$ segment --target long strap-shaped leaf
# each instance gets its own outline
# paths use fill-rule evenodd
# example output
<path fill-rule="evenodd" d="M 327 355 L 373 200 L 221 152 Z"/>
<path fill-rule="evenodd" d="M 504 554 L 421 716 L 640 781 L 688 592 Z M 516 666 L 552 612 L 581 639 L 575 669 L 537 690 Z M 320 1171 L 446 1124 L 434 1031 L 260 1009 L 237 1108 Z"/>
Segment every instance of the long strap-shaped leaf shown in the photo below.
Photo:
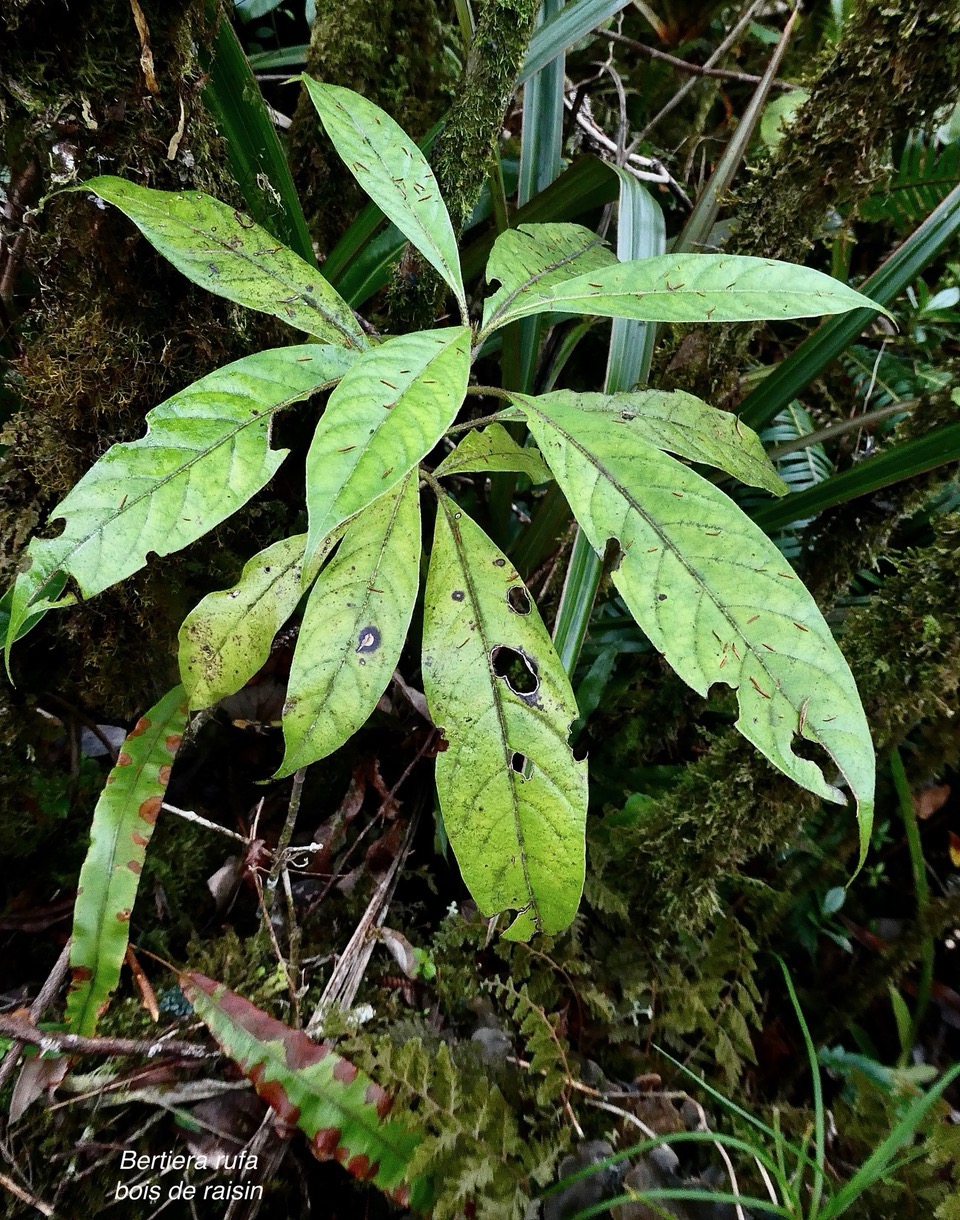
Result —
<path fill-rule="evenodd" d="M 508 939 L 526 940 L 536 931 L 555 933 L 568 926 L 577 911 L 584 878 L 584 835 L 587 793 L 587 764 L 574 758 L 567 738 L 577 710 L 571 687 L 531 598 L 507 559 L 475 523 L 446 496 L 441 496 L 427 585 L 424 613 L 423 682 L 431 716 L 447 737 L 448 748 L 437 756 L 437 785 L 444 826 L 471 894 L 486 916 L 508 909 L 519 913 L 505 934 Z"/>
<path fill-rule="evenodd" d="M 627 6 L 630 0 L 573 0 L 551 19 L 538 28 L 531 40 L 525 61 L 517 82 L 518 86 L 591 32 L 595 28 Z"/>
<path fill-rule="evenodd" d="M 273 315 L 322 341 L 359 349 L 370 345 L 351 308 L 315 268 L 284 246 L 252 220 L 213 197 L 197 191 L 167 192 L 150 189 L 115 177 L 105 176 L 86 181 L 79 189 L 93 193 L 120 209 L 140 230 L 150 243 L 190 280 L 227 300 Z"/>
<path fill-rule="evenodd" d="M 771 541 L 716 487 L 646 441 L 630 420 L 615 430 L 604 416 L 553 400 L 547 412 L 536 398 L 520 399 L 530 428 L 591 544 L 601 553 L 611 537 L 619 542 L 623 556 L 612 577 L 635 619 L 681 677 L 703 696 L 716 681 L 736 687 L 740 711 L 737 727 L 772 763 L 804 787 L 829 800 L 844 801 L 816 764 L 792 753 L 794 735 L 819 744 L 831 755 L 857 799 L 862 859 L 869 843 L 874 791 L 874 759 L 870 736 L 853 677 L 813 599 Z"/>
<path fill-rule="evenodd" d="M 146 435 L 137 441 L 115 445 L 92 467 L 50 516 L 67 521 L 60 537 L 32 541 L 28 551 L 30 566 L 17 579 L 12 600 L 6 651 L 29 615 L 52 606 L 39 600 L 42 586 L 57 569 L 71 574 L 85 597 L 91 597 L 143 567 L 149 552 L 164 556 L 188 545 L 235 512 L 268 482 L 288 452 L 269 448 L 270 426 L 274 412 L 338 381 L 350 367 L 357 355 L 340 347 L 313 344 L 263 351 L 227 365 L 194 383 L 148 413 Z"/>
<path fill-rule="evenodd" d="M 464 322 L 468 316 L 456 235 L 433 172 L 416 144 L 391 117 L 369 100 L 346 88 L 317 82 L 305 74 L 301 79 L 336 150 L 362 188 L 438 272 L 454 292 Z"/>
<path fill-rule="evenodd" d="M 872 302 L 847 286 L 814 269 L 771 260 L 731 255 L 679 254 L 630 261 L 598 269 L 546 287 L 535 279 L 518 287 L 487 316 L 481 336 L 518 318 L 544 312 L 572 312 L 597 316 L 630 318 L 643 321 L 698 322 L 794 318 L 838 313 L 871 306 Z"/>
<path fill-rule="evenodd" d="M 465 326 L 398 336 L 365 353 L 332 394 L 315 433 L 307 459 L 306 480 L 309 521 L 307 551 L 308 558 L 334 528 L 400 482 L 437 443 L 462 406 L 470 369 L 470 332 Z"/>
<path fill-rule="evenodd" d="M 118 983 L 129 937 L 129 923 L 137 893 L 144 859 L 186 723 L 187 709 L 183 687 L 174 688 L 141 718 L 126 739 L 94 812 L 90 844 L 81 870 L 75 907 L 70 958 L 73 980 L 67 999 L 66 1018 L 71 1032 L 91 1036 Z"/>
<path fill-rule="evenodd" d="M 408 1167 L 420 1137 L 405 1125 L 388 1117 L 393 1102 L 384 1090 L 349 1061 L 337 1054 L 329 1043 L 316 1044 L 302 1031 L 293 1029 L 263 1012 L 245 999 L 198 972 L 180 975 L 181 988 L 228 1058 L 233 1059 L 261 1096 L 283 1120 L 307 1134 L 313 1154 L 320 1160 L 335 1159 L 358 1179 L 371 1182 L 401 1205 L 423 1211 L 429 1206 L 432 1190 L 427 1179 L 408 1180 Z"/>
<path fill-rule="evenodd" d="M 420 544 L 420 515 L 416 474 L 412 472 L 397 489 L 379 498 L 351 522 L 335 556 L 318 577 L 309 596 L 294 655 L 283 718 L 286 754 L 277 774 L 282 777 L 333 752 L 366 722 L 395 671 L 407 634 L 419 586 Z"/>

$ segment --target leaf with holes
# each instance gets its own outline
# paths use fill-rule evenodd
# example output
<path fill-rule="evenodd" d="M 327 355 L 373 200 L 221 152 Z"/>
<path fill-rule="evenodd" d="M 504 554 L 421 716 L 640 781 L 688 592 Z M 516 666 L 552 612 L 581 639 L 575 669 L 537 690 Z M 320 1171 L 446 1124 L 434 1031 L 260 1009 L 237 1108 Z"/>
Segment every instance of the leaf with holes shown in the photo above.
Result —
<path fill-rule="evenodd" d="M 494 423 L 481 430 L 471 430 L 434 471 L 435 478 L 467 473 L 515 472 L 525 474 L 534 485 L 553 480 L 550 470 L 535 447 L 521 447 L 500 424 Z"/>
<path fill-rule="evenodd" d="M 67 999 L 66 1020 L 71 1033 L 91 1036 L 116 987 L 129 940 L 129 925 L 147 849 L 186 724 L 187 710 L 184 688 L 176 687 L 149 710 L 126 738 L 94 812 L 90 843 L 80 874 L 73 924 L 70 960 L 73 978 Z"/>
<path fill-rule="evenodd" d="M 578 712 L 571 687 L 545 627 L 520 578 L 507 559 L 475 523 L 446 496 L 441 496 L 425 598 L 422 666 L 424 689 L 431 716 L 450 744 L 436 759 L 437 786 L 444 826 L 470 892 L 485 916 L 509 909 L 519 913 L 505 934 L 508 939 L 526 940 L 536 931 L 556 933 L 569 925 L 577 911 L 584 878 L 584 842 L 587 789 L 587 764 L 574 758 L 567 736 Z"/>
<path fill-rule="evenodd" d="M 716 409 L 689 393 L 650 390 L 633 393 L 606 394 L 559 391 L 537 397 L 537 409 L 550 416 L 554 404 L 604 416 L 615 433 L 619 427 L 629 427 L 631 433 L 649 444 L 695 462 L 716 467 L 750 486 L 759 487 L 781 497 L 788 491 L 769 460 L 757 435 L 739 422 L 733 414 Z"/>
<path fill-rule="evenodd" d="M 408 1165 L 421 1139 L 418 1134 L 389 1116 L 392 1100 L 381 1087 L 335 1051 L 330 1043 L 315 1044 L 303 1031 L 293 1029 L 263 1012 L 245 999 L 203 975 L 191 972 L 180 976 L 181 989 L 226 1055 L 236 1063 L 260 1096 L 284 1122 L 303 1131 L 317 1160 L 337 1160 L 353 1176 L 373 1184 L 399 1204 L 421 1211 L 428 1210 L 432 1196 L 431 1184 L 425 1178 L 408 1179 Z"/>
<path fill-rule="evenodd" d="M 419 586 L 420 542 L 420 513 L 416 474 L 411 472 L 396 490 L 380 497 L 349 524 L 338 551 L 316 580 L 308 599 L 291 668 L 283 720 L 286 753 L 277 774 L 281 777 L 332 753 L 366 722 L 387 686 L 398 663 L 410 623 Z"/>
<path fill-rule="evenodd" d="M 357 356 L 339 347 L 311 344 L 261 352 L 224 366 L 179 392 L 147 414 L 148 434 L 136 441 L 115 445 L 94 465 L 53 512 L 50 520 L 64 519 L 67 525 L 56 539 L 35 539 L 28 548 L 29 567 L 19 575 L 13 591 L 6 652 L 30 615 L 73 602 L 73 596 L 54 602 L 42 600 L 43 586 L 57 570 L 71 575 L 87 599 L 142 568 L 151 552 L 163 557 L 190 544 L 238 510 L 270 480 L 288 452 L 269 447 L 272 416 L 280 409 L 332 385 L 343 376 Z"/>
<path fill-rule="evenodd" d="M 364 355 L 337 386 L 319 423 L 308 454 L 306 475 L 309 521 L 307 551 L 309 557 L 333 529 L 399 483 L 439 441 L 462 405 L 470 370 L 470 331 L 465 326 L 396 336 Z"/>
<path fill-rule="evenodd" d="M 619 541 L 622 558 L 612 577 L 637 622 L 679 675 L 704 697 L 715 682 L 736 688 L 740 711 L 737 727 L 772 763 L 804 787 L 826 799 L 843 803 L 843 796 L 814 762 L 798 757 L 791 748 L 795 735 L 819 745 L 831 756 L 857 799 L 862 858 L 869 842 L 876 768 L 869 731 L 852 675 L 815 602 L 769 538 L 719 489 L 653 445 L 630 422 L 615 431 L 606 416 L 553 400 L 545 410 L 537 398 L 522 400 L 531 430 L 592 547 L 602 554 L 610 538 Z"/>
<path fill-rule="evenodd" d="M 462 317 L 466 319 L 466 302 L 456 236 L 434 174 L 416 144 L 393 119 L 366 98 L 344 87 L 319 83 L 306 75 L 300 77 L 336 150 L 361 187 L 437 271 L 454 292 Z"/>
<path fill-rule="evenodd" d="M 523 224 L 517 229 L 508 229 L 496 238 L 486 268 L 486 280 L 499 282 L 502 286 L 484 302 L 483 327 L 491 330 L 501 324 L 501 318 L 524 293 L 544 292 L 574 277 L 617 264 L 617 259 L 595 232 L 580 225 L 568 223 Z"/>
<path fill-rule="evenodd" d="M 731 255 L 673 254 L 628 261 L 590 271 L 546 286 L 536 282 L 519 288 L 486 321 L 481 336 L 516 319 L 545 312 L 562 312 L 660 322 L 722 322 L 805 317 L 847 312 L 856 308 L 878 308 L 868 298 L 827 275 L 813 269 L 773 260 Z"/>
<path fill-rule="evenodd" d="M 206 708 L 239 690 L 267 661 L 274 636 L 294 611 L 302 595 L 301 577 L 306 534 L 281 540 L 257 554 L 244 567 L 238 582 L 230 589 L 211 593 L 185 618 L 179 633 L 179 662 L 181 675 L 192 709 Z"/>
<path fill-rule="evenodd" d="M 349 306 L 315 268 L 286 247 L 248 217 L 220 201 L 195 190 L 168 192 L 151 189 L 109 175 L 91 179 L 74 189 L 92 193 L 117 207 L 136 225 L 151 244 L 192 282 L 235 303 L 272 315 L 320 340 L 360 350 L 370 344 Z"/>

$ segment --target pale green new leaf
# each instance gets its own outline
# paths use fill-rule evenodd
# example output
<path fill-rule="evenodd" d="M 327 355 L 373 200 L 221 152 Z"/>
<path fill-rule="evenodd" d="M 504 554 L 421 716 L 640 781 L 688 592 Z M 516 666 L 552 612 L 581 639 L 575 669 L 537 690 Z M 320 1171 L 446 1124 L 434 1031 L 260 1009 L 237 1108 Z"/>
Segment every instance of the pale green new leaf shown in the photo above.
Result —
<path fill-rule="evenodd" d="M 359 94 L 340 86 L 322 84 L 303 74 L 302 81 L 337 152 L 367 194 L 445 280 L 455 294 L 462 317 L 466 319 L 466 302 L 456 236 L 433 171 L 415 143 L 386 112 Z"/>
<path fill-rule="evenodd" d="M 349 306 L 315 268 L 283 245 L 250 218 L 213 197 L 194 190 L 163 192 L 107 175 L 88 180 L 79 187 L 118 207 L 140 230 L 149 242 L 185 276 L 205 289 L 234 302 L 277 317 L 320 340 L 361 350 L 370 344 Z"/>
<path fill-rule="evenodd" d="M 163 556 L 189 545 L 240 508 L 268 482 L 288 452 L 269 448 L 271 419 L 278 410 L 337 382 L 358 356 L 342 347 L 309 344 L 263 351 L 227 365 L 192 384 L 147 414 L 147 434 L 137 441 L 114 445 L 81 479 L 51 515 L 51 520 L 64 519 L 67 525 L 57 539 L 34 539 L 28 550 L 29 567 L 18 576 L 12 597 L 7 650 L 28 617 L 53 605 L 69 605 L 72 598 L 55 603 L 39 601 L 43 585 L 58 569 L 72 576 L 86 599 L 144 567 L 149 553 Z"/>
<path fill-rule="evenodd" d="M 612 577 L 638 624 L 681 677 L 704 697 L 716 681 L 736 688 L 740 711 L 737 727 L 772 763 L 804 787 L 831 801 L 845 799 L 815 763 L 792 753 L 794 735 L 819 744 L 831 756 L 857 799 L 862 854 L 869 843 L 876 767 L 869 731 L 852 675 L 815 602 L 769 538 L 716 487 L 648 442 L 631 421 L 615 429 L 604 415 L 553 402 L 548 414 L 536 399 L 523 399 L 531 430 L 594 549 L 602 553 L 611 537 L 620 543 L 622 558 Z"/>
<path fill-rule="evenodd" d="M 159 814 L 175 757 L 186 726 L 187 708 L 184 689 L 178 686 L 168 693 L 141 718 L 125 740 L 94 811 L 88 850 L 81 869 L 74 913 L 70 956 L 72 983 L 67 997 L 66 1020 L 71 1033 L 91 1036 L 118 983 L 129 940 L 129 928 L 146 853 Z"/>
<path fill-rule="evenodd" d="M 674 254 L 629 261 L 598 269 L 549 286 L 536 282 L 520 289 L 489 318 L 482 334 L 520 318 L 544 312 L 562 312 L 666 322 L 724 322 L 805 317 L 846 312 L 858 308 L 876 308 L 875 304 L 849 287 L 817 270 L 773 260 L 722 254 Z"/>
<path fill-rule="evenodd" d="M 260 552 L 245 565 L 239 580 L 232 588 L 208 594 L 185 619 L 179 633 L 179 663 L 181 675 L 192 709 L 206 708 L 241 689 L 268 659 L 273 638 L 295 609 L 302 595 L 301 577 L 306 535 L 302 534 L 278 542 Z"/>
<path fill-rule="evenodd" d="M 291 669 L 282 723 L 287 750 L 277 776 L 284 776 L 333 752 L 365 723 L 387 686 L 398 663 L 410 623 L 419 585 L 420 543 L 421 532 L 417 477 L 414 471 L 390 494 L 383 495 L 350 523 L 336 555 L 321 572 L 309 595 Z"/>
<path fill-rule="evenodd" d="M 494 423 L 481 430 L 471 430 L 433 472 L 435 477 L 469 473 L 511 472 L 525 474 L 534 485 L 553 480 L 550 470 L 536 448 L 520 446 L 500 424 Z"/>
<path fill-rule="evenodd" d="M 307 555 L 311 557 L 325 536 L 341 523 L 393 487 L 434 448 L 462 405 L 470 370 L 470 330 L 464 326 L 398 336 L 365 353 L 336 388 L 319 423 L 307 457 L 306 480 L 309 521 Z"/>
<path fill-rule="evenodd" d="M 483 327 L 487 331 L 505 323 L 505 315 L 522 316 L 511 312 L 517 300 L 528 300 L 528 294 L 546 292 L 574 277 L 617 264 L 616 258 L 593 230 L 571 223 L 523 224 L 517 229 L 507 229 L 496 238 L 485 272 L 488 283 L 498 281 L 502 286 L 484 302 Z"/>
<path fill-rule="evenodd" d="M 779 496 L 787 494 L 788 488 L 777 474 L 756 434 L 737 420 L 736 416 L 710 406 L 694 396 L 682 391 L 668 392 L 655 390 L 615 394 L 581 393 L 565 390 L 542 395 L 536 399 L 536 409 L 551 416 L 554 404 L 605 416 L 613 433 L 625 425 L 629 425 L 631 433 L 650 444 L 695 462 L 715 467 L 751 486 L 759 487 Z"/>
<path fill-rule="evenodd" d="M 486 916 L 510 909 L 518 914 L 505 936 L 524 941 L 537 931 L 556 933 L 569 925 L 577 911 L 584 878 L 584 842 L 587 795 L 587 763 L 575 759 L 567 738 L 578 712 L 572 690 L 536 607 L 509 561 L 475 523 L 446 496 L 441 496 L 425 598 L 422 670 L 425 694 L 432 718 L 450 744 L 436 757 L 437 788 L 444 826 L 470 892 Z"/>

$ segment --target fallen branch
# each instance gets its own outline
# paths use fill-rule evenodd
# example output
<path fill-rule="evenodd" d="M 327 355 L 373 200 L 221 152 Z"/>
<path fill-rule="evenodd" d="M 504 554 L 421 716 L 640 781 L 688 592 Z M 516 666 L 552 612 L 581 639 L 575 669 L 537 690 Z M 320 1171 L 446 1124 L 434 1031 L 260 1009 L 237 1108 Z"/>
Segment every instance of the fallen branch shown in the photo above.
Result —
<path fill-rule="evenodd" d="M 19 1042 L 37 1046 L 42 1050 L 75 1055 L 99 1054 L 108 1055 L 157 1057 L 162 1054 L 171 1053 L 192 1058 L 207 1058 L 218 1056 L 220 1052 L 210 1051 L 193 1043 L 162 1039 L 148 1040 L 107 1037 L 89 1037 L 56 1031 L 41 1030 L 26 1018 L 0 1014 L 0 1036 L 9 1037 Z"/>

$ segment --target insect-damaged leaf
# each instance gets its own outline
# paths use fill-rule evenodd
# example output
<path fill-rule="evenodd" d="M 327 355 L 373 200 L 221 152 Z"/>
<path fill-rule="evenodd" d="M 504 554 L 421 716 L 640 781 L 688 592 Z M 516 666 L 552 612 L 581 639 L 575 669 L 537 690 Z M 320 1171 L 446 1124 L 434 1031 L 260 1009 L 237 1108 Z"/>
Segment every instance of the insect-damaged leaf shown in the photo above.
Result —
<path fill-rule="evenodd" d="M 329 1043 L 316 1044 L 302 1031 L 293 1029 L 263 1012 L 245 999 L 198 972 L 180 975 L 180 987 L 223 1051 L 251 1081 L 260 1097 L 288 1124 L 297 1126 L 309 1138 L 311 1150 L 319 1160 L 337 1160 L 353 1176 L 372 1183 L 401 1205 L 423 1211 L 429 1207 L 432 1191 L 427 1179 L 407 1180 L 407 1168 L 421 1137 L 405 1125 L 388 1117 L 393 1102 L 385 1091 L 349 1061 L 337 1054 Z"/>
<path fill-rule="evenodd" d="M 525 474 L 534 485 L 552 480 L 550 469 L 534 447 L 521 447 L 500 424 L 494 423 L 481 430 L 471 430 L 433 472 L 436 477 L 467 473 L 513 472 Z"/>
<path fill-rule="evenodd" d="M 317 82 L 305 74 L 301 79 L 336 150 L 361 187 L 437 271 L 455 293 L 462 317 L 466 318 L 466 304 L 456 236 L 434 174 L 416 144 L 393 119 L 366 98 L 346 88 Z"/>
<path fill-rule="evenodd" d="M 163 556 L 189 545 L 236 511 L 268 482 L 288 452 L 270 449 L 270 424 L 275 411 L 329 386 L 342 377 L 356 357 L 354 353 L 329 345 L 310 344 L 264 351 L 231 363 L 192 384 L 148 413 L 146 435 L 135 442 L 116 444 L 94 465 L 51 514 L 51 521 L 62 517 L 67 523 L 59 538 L 33 540 L 28 550 L 29 568 L 18 576 L 12 597 L 7 650 L 29 615 L 57 604 L 40 600 L 44 584 L 58 569 L 73 576 L 85 598 L 93 596 L 143 567 L 150 552 Z"/>
<path fill-rule="evenodd" d="M 703 696 L 716 681 L 736 688 L 740 711 L 737 727 L 776 766 L 802 786 L 833 802 L 845 800 L 814 763 L 792 753 L 794 734 L 820 745 L 830 754 L 857 799 L 862 854 L 869 843 L 874 793 L 874 756 L 868 728 L 853 678 L 816 604 L 769 538 L 723 492 L 648 442 L 630 421 L 614 429 L 605 414 L 582 410 L 567 401 L 550 403 L 549 415 L 535 398 L 522 400 L 530 428 L 591 545 L 601 554 L 612 537 L 620 543 L 622 558 L 612 577 L 637 622 L 682 678 Z"/>
<path fill-rule="evenodd" d="M 380 497 L 349 524 L 338 551 L 320 574 L 309 595 L 292 664 L 283 719 L 286 754 L 277 775 L 284 776 L 333 752 L 365 723 L 386 688 L 399 661 L 419 588 L 420 514 L 416 475 L 412 473 L 392 492 Z"/>
<path fill-rule="evenodd" d="M 123 212 L 162 255 L 194 283 L 233 302 L 275 316 L 322 341 L 359 349 L 370 345 L 352 310 L 320 273 L 252 220 L 218 200 L 194 190 L 166 192 L 143 187 L 110 175 L 89 180 L 76 189 L 94 193 Z"/>
<path fill-rule="evenodd" d="M 307 498 L 309 518 L 307 554 L 310 558 L 324 537 L 341 523 L 397 484 L 437 443 L 454 418 L 465 396 L 470 364 L 470 330 L 464 326 L 398 336 L 363 355 L 333 392 L 315 433 L 307 459 Z"/>
<path fill-rule="evenodd" d="M 562 312 L 645 321 L 684 322 L 735 321 L 792 318 L 840 313 L 859 308 L 878 308 L 868 298 L 820 271 L 791 264 L 746 256 L 695 254 L 674 254 L 629 261 L 601 268 L 546 286 L 538 282 L 518 290 L 512 300 L 505 302 L 484 330 L 505 325 L 515 319 L 544 312 Z"/>
<path fill-rule="evenodd" d="M 739 422 L 735 416 L 710 406 L 694 396 L 681 391 L 670 392 L 652 390 L 632 393 L 607 394 L 560 391 L 536 397 L 536 410 L 552 417 L 554 404 L 601 415 L 607 419 L 613 435 L 624 426 L 647 443 L 693 461 L 718 468 L 747 484 L 762 488 L 776 495 L 785 495 L 789 489 L 776 473 L 757 435 Z"/>
<path fill-rule="evenodd" d="M 444 825 L 468 888 L 485 916 L 509 909 L 520 913 L 505 934 L 510 939 L 528 939 L 536 930 L 554 934 L 567 926 L 576 914 L 583 885 L 587 763 L 575 760 L 567 738 L 577 710 L 571 687 L 540 616 L 517 573 L 482 530 L 446 496 L 441 497 L 428 577 L 424 613 L 423 682 L 430 713 L 450 744 L 437 758 L 437 784 Z"/>
<path fill-rule="evenodd" d="M 184 688 L 176 686 L 142 717 L 127 737 L 94 812 L 90 843 L 80 874 L 72 934 L 71 951 L 72 983 L 67 997 L 66 1018 L 70 1032 L 91 1036 L 118 982 L 129 939 L 129 923 L 137 893 L 142 866 L 186 722 L 187 710 Z"/>
<path fill-rule="evenodd" d="M 616 258 L 594 231 L 579 225 L 569 223 L 521 224 L 518 229 L 508 229 L 497 237 L 488 260 L 485 274 L 488 282 L 498 281 L 502 286 L 484 302 L 483 327 L 488 330 L 502 323 L 501 319 L 521 294 L 545 291 L 580 274 L 586 274 L 617 263 Z"/>
<path fill-rule="evenodd" d="M 267 661 L 274 636 L 294 610 L 302 595 L 301 576 L 306 534 L 282 540 L 263 550 L 245 565 L 239 580 L 231 589 L 211 593 L 188 615 L 180 629 L 179 665 L 190 706 L 195 709 L 205 708 L 238 691 Z"/>

